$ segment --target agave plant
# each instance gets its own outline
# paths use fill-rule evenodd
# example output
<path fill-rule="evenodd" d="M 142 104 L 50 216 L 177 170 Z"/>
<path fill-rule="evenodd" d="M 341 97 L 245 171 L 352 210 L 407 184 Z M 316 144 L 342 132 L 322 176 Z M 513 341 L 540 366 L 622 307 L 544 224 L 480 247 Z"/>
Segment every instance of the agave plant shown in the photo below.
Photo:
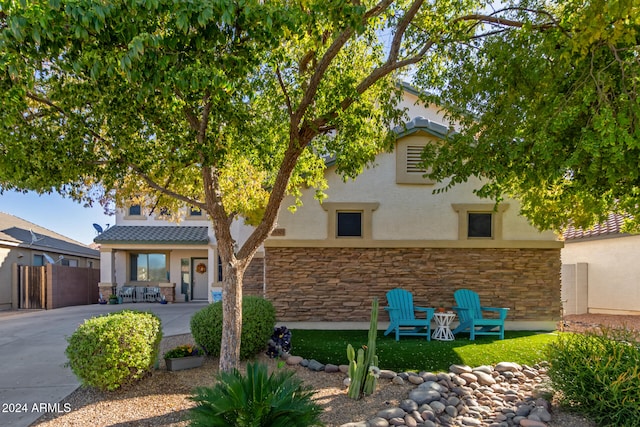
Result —
<path fill-rule="evenodd" d="M 269 375 L 266 365 L 249 363 L 247 367 L 247 373 L 244 377 L 238 370 L 218 373 L 214 387 L 198 387 L 190 398 L 197 404 L 190 411 L 191 427 L 300 427 L 323 426 L 319 418 L 322 408 L 312 401 L 313 389 L 302 386 L 302 381 L 294 377 L 293 371 L 277 371 Z"/>

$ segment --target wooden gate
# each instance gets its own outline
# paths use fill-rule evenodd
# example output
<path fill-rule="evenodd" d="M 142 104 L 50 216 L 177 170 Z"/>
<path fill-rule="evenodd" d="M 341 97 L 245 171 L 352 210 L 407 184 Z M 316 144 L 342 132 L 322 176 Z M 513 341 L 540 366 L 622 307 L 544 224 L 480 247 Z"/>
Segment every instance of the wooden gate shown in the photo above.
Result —
<path fill-rule="evenodd" d="M 18 265 L 18 308 L 29 309 L 46 309 L 46 267 L 42 266 L 34 266 Z"/>
<path fill-rule="evenodd" d="M 37 267 L 22 265 L 17 265 L 18 308 L 27 309 L 50 309 L 78 305 L 97 303 L 99 294 L 98 286 L 100 270 L 99 269 L 51 265 Z"/>

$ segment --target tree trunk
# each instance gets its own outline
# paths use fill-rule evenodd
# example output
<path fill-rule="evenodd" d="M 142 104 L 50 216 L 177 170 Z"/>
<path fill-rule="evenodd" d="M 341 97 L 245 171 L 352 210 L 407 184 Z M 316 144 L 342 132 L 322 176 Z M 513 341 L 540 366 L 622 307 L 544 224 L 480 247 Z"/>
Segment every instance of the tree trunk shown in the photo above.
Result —
<path fill-rule="evenodd" d="M 242 290 L 244 273 L 248 264 L 240 262 L 227 262 L 222 258 L 223 265 L 223 300 L 222 298 L 223 312 L 222 336 L 219 366 L 220 372 L 230 372 L 237 368 L 240 358 L 241 331 L 242 329 Z"/>

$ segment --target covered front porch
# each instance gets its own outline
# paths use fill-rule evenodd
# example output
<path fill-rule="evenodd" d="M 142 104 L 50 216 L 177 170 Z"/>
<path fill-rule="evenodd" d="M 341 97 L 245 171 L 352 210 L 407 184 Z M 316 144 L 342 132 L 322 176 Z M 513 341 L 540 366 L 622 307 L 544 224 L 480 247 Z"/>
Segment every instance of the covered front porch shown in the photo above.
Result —
<path fill-rule="evenodd" d="M 116 226 L 109 229 L 95 239 L 100 244 L 101 272 L 99 287 L 102 295 L 106 298 L 113 294 L 119 296 L 123 302 L 152 302 L 151 300 L 174 302 L 209 301 L 212 290 L 221 290 L 221 268 L 214 239 L 208 233 L 208 227 L 154 226 Z"/>

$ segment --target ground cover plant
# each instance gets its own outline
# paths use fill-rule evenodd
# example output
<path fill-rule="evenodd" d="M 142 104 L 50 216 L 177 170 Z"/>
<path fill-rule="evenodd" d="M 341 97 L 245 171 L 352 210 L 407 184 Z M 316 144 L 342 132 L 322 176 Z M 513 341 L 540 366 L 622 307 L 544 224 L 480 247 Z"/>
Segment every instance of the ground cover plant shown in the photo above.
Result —
<path fill-rule="evenodd" d="M 636 427 L 640 425 L 640 332 L 602 328 L 600 331 L 587 332 L 583 334 L 563 334 L 549 346 L 547 358 L 550 363 L 549 373 L 554 389 L 561 391 L 562 403 L 566 406 L 589 416 L 600 425 Z"/>
<path fill-rule="evenodd" d="M 322 426 L 320 419 L 322 409 L 313 400 L 313 390 L 303 385 L 301 380 L 297 379 L 292 371 L 280 370 L 269 374 L 266 366 L 256 363 L 248 363 L 246 375 L 242 375 L 237 369 L 232 372 L 219 372 L 216 383 L 213 387 L 198 387 L 191 398 L 197 405 L 190 411 L 191 427 L 214 427 L 218 426 L 257 427 L 262 426 L 285 427 L 301 427 Z"/>
<path fill-rule="evenodd" d="M 545 359 L 547 345 L 557 340 L 557 334 L 552 333 L 528 331 L 506 331 L 504 341 L 493 337 L 477 337 L 475 341 L 470 341 L 466 335 L 457 336 L 455 341 L 427 341 L 422 337 L 403 337 L 399 342 L 393 337 L 383 335 L 383 331 L 378 331 L 376 352 L 378 356 L 380 368 L 398 371 L 448 371 L 450 364 L 463 364 L 471 366 L 490 365 L 505 361 L 532 365 Z M 309 359 L 315 359 L 322 363 L 349 364 L 345 349 L 348 343 L 356 348 L 367 344 L 367 330 L 292 330 L 292 354 Z"/>

